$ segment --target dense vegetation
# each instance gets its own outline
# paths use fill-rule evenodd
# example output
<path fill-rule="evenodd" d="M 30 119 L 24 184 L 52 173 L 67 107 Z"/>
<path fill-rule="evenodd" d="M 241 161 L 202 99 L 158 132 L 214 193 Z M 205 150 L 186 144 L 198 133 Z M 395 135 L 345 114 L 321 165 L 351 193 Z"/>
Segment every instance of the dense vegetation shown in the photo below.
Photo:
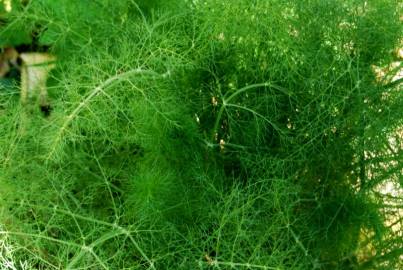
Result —
<path fill-rule="evenodd" d="M 47 87 L 51 109 L 45 115 L 35 102 L 24 104 L 20 102 L 18 76 L 2 79 L 0 97 L 0 238 L 12 245 L 12 250 L 0 251 L 4 269 L 28 269 L 373 269 L 397 269 L 403 265 L 399 259 L 403 252 L 401 198 L 380 192 L 380 187 L 387 182 L 402 187 L 402 127 L 403 99 L 400 82 L 377 78 L 373 66 L 384 67 L 396 60 L 395 48 L 401 47 L 402 25 L 399 20 L 402 10 L 398 0 L 233 0 L 229 1 L 143 0 L 44 0 L 14 1 L 11 12 L 0 8 L 0 47 L 51 53 L 57 57 L 56 67 L 52 72 Z M 5 265 L 5 258 L 13 259 L 16 266 Z"/>

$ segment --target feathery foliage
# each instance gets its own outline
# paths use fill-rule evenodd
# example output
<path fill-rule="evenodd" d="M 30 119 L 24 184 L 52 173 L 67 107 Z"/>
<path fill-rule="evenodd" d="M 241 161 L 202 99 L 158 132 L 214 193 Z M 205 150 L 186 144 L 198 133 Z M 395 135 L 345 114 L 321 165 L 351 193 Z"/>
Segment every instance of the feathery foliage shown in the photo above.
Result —
<path fill-rule="evenodd" d="M 0 89 L 0 237 L 15 247 L 7 256 L 38 269 L 397 269 L 402 266 L 399 259 L 403 251 L 401 197 L 380 193 L 380 187 L 391 183 L 402 189 L 402 92 L 400 82 L 378 81 L 372 67 L 388 65 L 395 60 L 392 52 L 400 45 L 402 35 L 401 6 L 397 0 L 378 0 L 230 1 L 150 1 L 124 0 L 118 1 L 33 0 L 13 2 L 13 9 L 0 17 L 0 46 L 24 46 L 33 51 L 48 51 L 57 56 L 57 66 L 52 72 L 48 87 L 52 112 L 47 118 L 39 111 L 20 104 L 18 92 Z"/>

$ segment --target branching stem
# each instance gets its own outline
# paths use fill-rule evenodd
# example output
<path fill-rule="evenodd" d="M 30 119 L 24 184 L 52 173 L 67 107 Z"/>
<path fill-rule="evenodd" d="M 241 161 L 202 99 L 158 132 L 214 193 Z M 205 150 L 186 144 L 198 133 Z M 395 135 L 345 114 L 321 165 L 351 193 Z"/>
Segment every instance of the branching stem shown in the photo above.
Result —
<path fill-rule="evenodd" d="M 125 72 L 126 73 L 121 73 L 111 77 L 106 80 L 101 84 L 93 89 L 82 102 L 80 102 L 78 106 L 67 116 L 63 124 L 59 130 L 53 143 L 50 151 L 46 159 L 47 162 L 52 158 L 56 150 L 57 146 L 60 142 L 64 134 L 69 126 L 72 122 L 79 114 L 82 110 L 85 107 L 100 93 L 102 93 L 104 89 L 110 86 L 114 83 L 121 80 L 129 78 L 134 75 L 142 74 L 147 75 L 153 75 L 153 76 L 157 75 L 164 76 L 150 70 L 146 70 L 138 68 Z"/>

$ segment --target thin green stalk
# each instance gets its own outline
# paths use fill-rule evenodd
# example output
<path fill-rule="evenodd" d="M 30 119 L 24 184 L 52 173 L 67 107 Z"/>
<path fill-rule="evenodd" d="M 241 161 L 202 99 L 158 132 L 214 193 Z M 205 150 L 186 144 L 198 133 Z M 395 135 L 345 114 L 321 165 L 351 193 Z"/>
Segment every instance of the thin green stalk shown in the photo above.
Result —
<path fill-rule="evenodd" d="M 150 75 L 157 76 L 155 75 L 164 76 L 149 70 L 145 70 L 138 68 L 122 73 L 118 74 L 109 78 L 102 83 L 91 91 L 83 101 L 79 103 L 79 104 L 66 118 L 58 132 L 55 139 L 52 144 L 51 149 L 47 156 L 46 161 L 49 161 L 54 155 L 56 150 L 62 139 L 64 134 L 71 123 L 78 116 L 82 109 L 89 105 L 93 98 L 100 94 L 106 88 L 117 82 L 131 77 L 132 76 L 140 74 Z"/>

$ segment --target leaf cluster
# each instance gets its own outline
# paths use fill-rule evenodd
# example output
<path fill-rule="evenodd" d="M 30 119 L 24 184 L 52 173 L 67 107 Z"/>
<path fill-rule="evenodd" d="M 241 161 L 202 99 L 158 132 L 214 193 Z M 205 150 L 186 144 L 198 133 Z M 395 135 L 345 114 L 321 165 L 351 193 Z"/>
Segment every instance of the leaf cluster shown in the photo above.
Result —
<path fill-rule="evenodd" d="M 401 191 L 402 155 L 402 93 L 400 83 L 378 82 L 372 66 L 381 66 L 394 62 L 393 50 L 398 47 L 403 29 L 400 21 L 401 11 L 398 1 L 378 0 L 230 1 L 111 1 L 33 0 L 22 3 L 14 0 L 13 10 L 1 18 L 0 46 L 27 46 L 34 50 L 48 50 L 59 58 L 47 85 L 53 110 L 48 118 L 19 104 L 19 95 L 0 92 L 0 221 L 5 230 L 0 231 L 16 247 L 12 257 L 40 269 L 398 269 L 402 248 L 401 233 L 395 224 L 402 226 L 401 197 L 382 194 L 380 187 L 391 182 Z"/>

